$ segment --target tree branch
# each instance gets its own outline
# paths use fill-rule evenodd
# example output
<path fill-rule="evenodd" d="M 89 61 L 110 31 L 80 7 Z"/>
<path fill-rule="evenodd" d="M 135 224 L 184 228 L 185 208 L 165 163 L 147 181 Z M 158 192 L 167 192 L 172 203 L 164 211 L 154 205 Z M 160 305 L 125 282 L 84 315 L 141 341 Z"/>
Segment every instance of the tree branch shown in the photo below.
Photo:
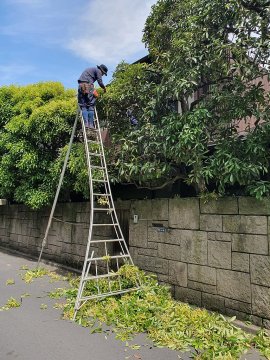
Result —
<path fill-rule="evenodd" d="M 179 174 L 181 175 L 177 175 L 172 179 L 167 181 L 161 185 L 159 186 L 149 187 L 151 186 L 142 186 L 137 184 L 137 182 L 126 183 L 122 183 L 122 185 L 135 185 L 137 189 L 143 189 L 154 190 L 158 190 L 162 189 L 167 186 L 174 183 L 176 181 L 180 179 L 185 179 L 188 177 L 184 174 Z"/>
<path fill-rule="evenodd" d="M 197 91 L 201 89 L 206 86 L 215 85 L 219 84 L 227 80 L 232 80 L 232 77 L 226 76 L 228 77 L 223 77 L 218 79 L 214 81 L 203 81 L 201 85 L 196 88 L 195 91 Z M 197 99 L 193 101 L 190 105 L 190 110 L 192 111 L 196 105 L 202 101 L 208 94 L 209 96 L 209 92 L 207 93 L 201 94 L 201 96 Z"/>
<path fill-rule="evenodd" d="M 241 4 L 245 9 L 249 10 L 254 11 L 263 18 L 268 18 L 266 11 L 267 9 L 270 5 L 270 1 L 268 1 L 263 4 L 259 4 L 259 3 L 255 1 L 251 2 L 249 2 L 246 0 L 240 0 Z"/>

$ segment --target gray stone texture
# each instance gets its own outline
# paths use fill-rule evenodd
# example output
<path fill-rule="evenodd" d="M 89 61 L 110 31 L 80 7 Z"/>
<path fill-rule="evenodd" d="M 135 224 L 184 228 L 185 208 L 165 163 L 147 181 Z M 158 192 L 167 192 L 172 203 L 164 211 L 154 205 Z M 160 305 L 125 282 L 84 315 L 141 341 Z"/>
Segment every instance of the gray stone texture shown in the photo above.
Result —
<path fill-rule="evenodd" d="M 190 281 L 188 281 L 188 288 L 189 288 L 197 290 L 208 293 L 212 294 L 216 294 L 217 292 L 216 286 L 202 283 Z"/>
<path fill-rule="evenodd" d="M 137 248 L 137 251 L 139 255 L 144 255 L 148 256 L 157 257 L 157 250 L 153 249 L 145 248 Z"/>
<path fill-rule="evenodd" d="M 202 298 L 201 291 L 199 291 L 183 287 L 175 286 L 175 298 L 178 300 L 199 306 L 201 306 L 201 300 Z"/>
<path fill-rule="evenodd" d="M 132 221 L 134 215 L 138 215 L 138 217 L 139 221 L 144 220 L 152 220 L 152 201 L 150 200 L 138 200 L 136 201 L 132 201 L 131 204 L 131 209 L 130 213 L 131 219 Z"/>
<path fill-rule="evenodd" d="M 168 220 L 169 216 L 169 200 L 167 199 L 153 199 L 152 202 L 152 220 Z"/>
<path fill-rule="evenodd" d="M 225 307 L 225 299 L 222 297 L 218 295 L 209 294 L 203 293 L 202 296 L 202 306 L 208 309 L 216 311 L 220 311 L 224 313 Z"/>
<path fill-rule="evenodd" d="M 208 232 L 208 240 L 213 241 L 223 241 L 230 242 L 232 239 L 232 235 L 231 233 L 215 232 Z"/>
<path fill-rule="evenodd" d="M 268 256 L 256 255 L 250 255 L 250 265 L 251 283 L 268 287 L 270 287 L 270 257 Z"/>
<path fill-rule="evenodd" d="M 225 315 L 227 315 L 229 317 L 235 317 L 238 319 L 236 320 L 249 321 L 249 319 L 248 315 L 244 312 L 238 311 L 233 309 L 225 308 Z"/>
<path fill-rule="evenodd" d="M 136 265 L 138 264 L 138 248 L 131 246 L 129 248 L 130 254 L 133 260 Z"/>
<path fill-rule="evenodd" d="M 188 279 L 192 281 L 200 282 L 205 284 L 216 285 L 216 269 L 207 266 L 203 266 L 191 264 L 188 264 Z"/>
<path fill-rule="evenodd" d="M 162 243 L 170 243 L 170 241 L 168 241 L 169 236 L 170 238 L 170 233 L 167 231 L 163 232 L 159 231 L 159 228 L 154 226 L 153 225 L 154 221 L 148 221 L 148 242 L 157 243 L 161 242 Z M 166 228 L 168 228 L 168 221 L 160 221 L 160 220 L 156 223 L 160 223 Z"/>
<path fill-rule="evenodd" d="M 199 229 L 200 224 L 199 215 L 200 210 L 199 209 L 199 199 L 193 198 L 177 198 L 169 200 L 169 227 L 176 227 L 182 229 Z"/>
<path fill-rule="evenodd" d="M 259 254 L 268 254 L 268 240 L 267 236 L 263 235 L 257 235 L 237 234 L 233 234 L 232 237 L 232 250 L 235 251 L 248 253 Z"/>
<path fill-rule="evenodd" d="M 180 246 L 176 245 L 166 244 L 159 243 L 158 246 L 158 256 L 163 258 L 172 260 L 181 261 L 181 250 Z"/>
<path fill-rule="evenodd" d="M 203 265 L 207 265 L 207 233 L 200 231 L 191 231 L 183 233 L 183 237 L 180 244 L 181 250 L 181 260 L 185 262 Z"/>
<path fill-rule="evenodd" d="M 257 200 L 256 198 L 250 197 L 239 197 L 238 201 L 239 205 L 239 214 L 254 215 L 270 215 L 270 199 L 266 198 L 261 200 Z"/>
<path fill-rule="evenodd" d="M 259 317 L 254 315 L 251 315 L 250 317 L 250 321 L 255 325 L 261 327 L 263 325 L 263 321 L 262 318 Z"/>
<path fill-rule="evenodd" d="M 245 300 L 246 302 L 251 303 L 251 291 L 250 278 L 249 274 L 234 271 L 217 269 L 217 293 L 222 296 L 233 299 L 241 301 Z"/>
<path fill-rule="evenodd" d="M 169 263 L 169 282 L 172 284 L 179 285 L 177 286 L 187 287 L 187 265 L 186 263 L 171 261 Z"/>
<path fill-rule="evenodd" d="M 200 230 L 212 231 L 219 232 L 217 231 L 222 231 L 222 215 L 212 215 L 214 214 L 208 215 L 208 214 L 206 215 L 200 215 Z"/>
<path fill-rule="evenodd" d="M 158 243 L 154 242 L 152 242 L 148 241 L 147 245 L 149 249 L 152 249 L 157 250 L 158 248 Z"/>
<path fill-rule="evenodd" d="M 251 304 L 249 303 L 239 301 L 231 299 L 225 299 L 225 307 L 228 308 L 243 312 L 247 313 L 251 313 Z"/>
<path fill-rule="evenodd" d="M 264 318 L 262 322 L 263 324 L 262 323 L 263 327 L 267 328 L 265 329 L 270 329 L 270 320 L 265 319 Z"/>
<path fill-rule="evenodd" d="M 254 216 L 236 215 L 238 216 L 232 215 L 224 215 L 223 218 L 223 230 L 224 232 L 228 232 L 244 234 L 267 234 L 267 217 L 265 216 Z"/>
<path fill-rule="evenodd" d="M 129 228 L 129 242 L 131 246 L 135 246 L 147 248 L 148 229 L 147 222 L 145 221 L 141 221 L 137 224 L 133 224 L 131 221 Z"/>
<path fill-rule="evenodd" d="M 252 285 L 252 310 L 255 315 L 268 319 L 270 319 L 270 305 L 269 307 L 270 301 L 270 288 L 256 285 Z"/>
<path fill-rule="evenodd" d="M 159 256 L 169 259 L 198 264 L 207 265 L 207 233 L 199 231 L 185 231 L 176 233 L 174 230 L 169 236 L 170 244 L 166 244 L 158 243 L 158 252 Z M 179 235 L 174 237 L 173 234 Z M 173 245 L 172 243 L 176 244 L 178 245 Z"/>
<path fill-rule="evenodd" d="M 212 267 L 227 269 L 231 269 L 231 243 L 227 242 L 213 241 L 208 241 L 208 265 Z"/>
<path fill-rule="evenodd" d="M 248 273 L 250 270 L 250 261 L 249 259 L 250 255 L 246 253 L 234 252 L 232 252 L 232 270 L 235 270 Z"/>
<path fill-rule="evenodd" d="M 202 200 L 200 200 L 200 210 L 203 215 L 203 213 L 212 214 L 238 214 L 238 209 L 237 198 L 229 197 L 225 198 L 220 198 L 216 200 L 211 200 L 207 202 L 205 202 Z"/>

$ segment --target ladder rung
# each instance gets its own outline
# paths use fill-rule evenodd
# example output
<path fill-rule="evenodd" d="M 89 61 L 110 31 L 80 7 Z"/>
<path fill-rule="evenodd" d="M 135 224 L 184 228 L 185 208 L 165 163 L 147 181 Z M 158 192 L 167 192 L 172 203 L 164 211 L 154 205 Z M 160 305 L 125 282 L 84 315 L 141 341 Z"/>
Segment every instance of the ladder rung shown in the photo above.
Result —
<path fill-rule="evenodd" d="M 96 169 L 107 169 L 105 167 L 101 166 L 91 165 L 91 168 Z"/>
<path fill-rule="evenodd" d="M 111 259 L 127 258 L 130 258 L 130 255 L 126 254 L 127 255 L 115 255 L 108 257 Z M 90 258 L 86 261 L 89 261 L 87 262 L 92 261 L 90 262 L 95 261 L 99 261 L 101 260 L 106 261 L 106 257 L 104 260 L 104 257 L 98 257 L 96 258 Z"/>
<path fill-rule="evenodd" d="M 104 180 L 103 178 L 103 180 L 97 179 L 92 179 L 92 181 L 97 182 L 108 182 L 108 180 Z"/>
<path fill-rule="evenodd" d="M 90 153 L 89 151 L 89 155 L 94 156 L 98 156 L 102 157 L 102 154 L 98 153 Z"/>
<path fill-rule="evenodd" d="M 100 144 L 100 142 L 95 140 L 93 140 L 89 139 L 91 140 L 87 139 L 87 142 L 93 144 Z"/>
<path fill-rule="evenodd" d="M 89 300 L 93 299 L 106 297 L 116 295 L 125 293 L 133 291 L 136 291 L 140 289 L 140 287 L 133 287 L 135 288 L 124 289 L 126 290 L 112 291 L 107 293 L 99 294 L 88 296 L 82 297 L 80 298 L 80 302 Z M 82 306 L 81 304 L 80 306 Z"/>
<path fill-rule="evenodd" d="M 112 211 L 115 209 L 113 208 L 93 208 L 94 211 Z"/>
<path fill-rule="evenodd" d="M 117 241 L 122 242 L 125 240 L 122 238 L 118 238 L 120 239 L 109 239 L 95 240 L 91 240 L 91 244 L 93 243 L 97 243 L 112 242 L 119 242 Z"/>
<path fill-rule="evenodd" d="M 105 193 L 93 193 L 94 196 L 113 196 L 111 194 Z"/>
<path fill-rule="evenodd" d="M 119 274 L 115 273 L 110 273 L 108 274 L 96 275 L 92 275 L 84 278 L 83 281 L 94 280 L 101 278 L 105 278 L 119 276 Z"/>
<path fill-rule="evenodd" d="M 94 226 L 116 226 L 119 224 L 117 223 L 113 223 L 109 224 L 91 224 Z"/>

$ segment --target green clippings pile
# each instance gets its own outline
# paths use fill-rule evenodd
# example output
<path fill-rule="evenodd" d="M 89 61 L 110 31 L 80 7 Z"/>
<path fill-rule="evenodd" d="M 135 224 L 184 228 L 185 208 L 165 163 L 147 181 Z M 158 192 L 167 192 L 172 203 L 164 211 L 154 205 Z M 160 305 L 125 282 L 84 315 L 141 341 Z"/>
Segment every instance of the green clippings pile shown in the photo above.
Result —
<path fill-rule="evenodd" d="M 7 285 L 14 285 L 15 284 L 15 280 L 13 279 L 7 279 L 6 284 Z"/>
<path fill-rule="evenodd" d="M 21 304 L 14 298 L 12 297 L 10 297 L 7 302 L 4 306 L 0 308 L 0 311 L 8 310 L 12 308 L 15 308 L 20 307 Z"/>
<path fill-rule="evenodd" d="M 29 267 L 27 265 L 23 265 L 19 268 L 22 270 L 29 270 Z"/>
<path fill-rule="evenodd" d="M 98 301 L 88 301 L 77 314 L 76 321 L 83 326 L 93 326 L 97 324 L 105 323 L 112 326 L 117 338 L 124 341 L 131 338 L 137 333 L 145 331 L 157 346 L 180 350 L 186 350 L 195 349 L 194 359 L 220 359 L 224 360 L 239 359 L 241 355 L 252 347 L 258 350 L 263 355 L 270 359 L 270 339 L 265 331 L 261 330 L 256 336 L 248 334 L 232 324 L 233 318 L 229 321 L 222 316 L 215 313 L 209 313 L 206 309 L 192 308 L 188 305 L 172 299 L 168 288 L 158 285 L 156 277 L 152 275 L 147 275 L 133 266 L 126 265 L 120 269 L 122 276 L 128 276 L 127 283 L 131 285 L 140 277 L 142 286 L 140 290 L 120 296 L 109 297 Z M 72 319 L 74 312 L 74 307 L 79 281 L 78 277 L 69 280 L 70 287 L 66 289 L 59 289 L 49 295 L 55 298 L 66 297 L 66 303 L 62 305 L 64 319 Z M 88 294 L 96 292 L 95 283 L 88 282 L 86 290 Z"/>
<path fill-rule="evenodd" d="M 50 282 L 60 281 L 63 280 L 67 280 L 67 277 L 65 277 L 54 272 L 55 271 L 50 271 L 44 268 L 43 268 L 37 267 L 39 268 L 31 269 L 33 270 L 27 268 L 26 270 L 28 270 L 23 274 L 22 275 L 22 280 L 23 280 L 27 283 L 32 283 L 35 278 L 39 278 L 44 276 L 46 275 L 50 277 Z"/>
<path fill-rule="evenodd" d="M 41 268 L 34 268 L 36 269 L 28 270 L 22 275 L 22 280 L 23 280 L 27 283 L 29 283 L 34 282 L 32 281 L 36 278 L 44 277 L 42 276 L 48 275 L 49 271 L 47 269 Z"/>

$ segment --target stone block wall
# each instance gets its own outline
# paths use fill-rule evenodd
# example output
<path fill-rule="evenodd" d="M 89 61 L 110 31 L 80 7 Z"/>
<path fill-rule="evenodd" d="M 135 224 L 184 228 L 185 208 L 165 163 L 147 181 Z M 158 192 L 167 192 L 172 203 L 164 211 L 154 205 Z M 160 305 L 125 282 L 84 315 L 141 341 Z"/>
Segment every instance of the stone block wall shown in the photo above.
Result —
<path fill-rule="evenodd" d="M 249 320 L 258 325 L 270 328 L 270 261 L 269 246 L 270 224 L 270 199 L 260 201 L 245 197 L 235 198 L 231 197 L 205 203 L 197 198 L 182 198 L 134 201 L 131 206 L 130 233 L 130 250 L 135 263 L 142 269 L 156 273 L 160 282 L 171 285 L 173 294 L 177 299 L 210 309 L 219 311 L 230 316 L 236 315 L 240 319 Z M 138 224 L 133 222 L 133 215 L 138 215 Z"/>
<path fill-rule="evenodd" d="M 86 250 L 89 228 L 89 224 L 90 212 L 89 203 L 68 203 L 57 205 L 54 216 L 57 220 L 53 219 L 43 254 L 43 258 L 76 268 L 82 268 Z M 39 211 L 34 211 L 23 205 L 11 205 L 9 206 L 0 206 L 0 246 L 16 250 L 31 255 L 38 256 L 39 254 L 47 225 L 51 208 L 47 208 Z M 108 232 L 108 228 L 96 228 L 94 234 L 96 239 L 103 238 L 101 239 L 112 238 L 112 235 Z M 129 211 L 129 202 L 118 202 L 118 209 Z M 104 249 L 94 247 L 95 255 L 104 254 Z M 108 245 L 108 250 L 111 254 L 113 249 Z"/>
<path fill-rule="evenodd" d="M 129 239 L 130 251 L 134 261 L 140 268 L 157 274 L 159 281 L 170 286 L 174 295 L 177 299 L 243 319 L 270 328 L 270 259 L 269 246 L 270 224 L 270 198 L 260 202 L 252 198 L 241 197 L 237 198 L 226 198 L 205 203 L 197 198 L 185 198 L 140 200 L 116 202 L 116 208 L 129 215 Z M 85 254 L 89 224 L 89 204 L 85 203 L 58 204 L 55 215 L 59 220 L 53 222 L 44 252 L 44 258 L 81 269 Z M 0 206 L 0 245 L 34 255 L 38 255 L 47 224 L 50 208 L 35 212 L 22 205 Z M 99 232 L 96 237 L 110 236 L 110 234 Z M 134 224 L 134 215 L 138 215 L 138 222 Z M 100 253 L 97 247 L 95 253 Z"/>

